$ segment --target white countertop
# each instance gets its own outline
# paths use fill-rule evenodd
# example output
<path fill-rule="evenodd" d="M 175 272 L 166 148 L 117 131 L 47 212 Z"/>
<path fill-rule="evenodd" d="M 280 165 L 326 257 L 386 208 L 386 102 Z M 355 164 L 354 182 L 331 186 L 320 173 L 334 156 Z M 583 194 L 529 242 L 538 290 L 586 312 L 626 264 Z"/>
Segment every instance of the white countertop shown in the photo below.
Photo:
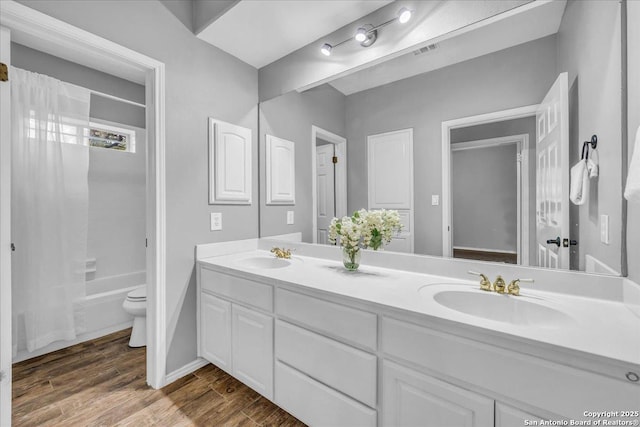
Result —
<path fill-rule="evenodd" d="M 198 261 L 217 270 L 231 272 L 251 278 L 261 277 L 271 284 L 279 283 L 317 290 L 426 316 L 431 319 L 443 320 L 475 328 L 479 331 L 488 331 L 533 344 L 542 344 L 604 358 L 640 369 L 640 319 L 624 303 L 528 289 L 522 289 L 520 297 L 507 296 L 494 294 L 496 298 L 519 298 L 553 308 L 565 314 L 567 318 L 557 324 L 549 323 L 542 325 L 520 325 L 486 319 L 450 309 L 436 302 L 430 292 L 417 292 L 422 286 L 443 283 L 461 287 L 455 289 L 486 293 L 478 289 L 478 280 L 462 280 L 445 277 L 363 265 L 355 272 L 347 272 L 340 261 L 294 255 L 289 266 L 282 268 L 248 268 L 243 260 L 256 257 L 274 258 L 268 251 L 252 250 L 233 254 L 199 259 Z"/>

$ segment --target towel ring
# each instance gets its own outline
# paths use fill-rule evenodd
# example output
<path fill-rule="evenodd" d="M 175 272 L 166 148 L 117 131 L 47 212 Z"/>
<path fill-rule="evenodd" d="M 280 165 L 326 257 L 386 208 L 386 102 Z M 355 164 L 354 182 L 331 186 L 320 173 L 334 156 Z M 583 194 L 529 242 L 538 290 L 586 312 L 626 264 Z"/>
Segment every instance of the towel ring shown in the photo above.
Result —
<path fill-rule="evenodd" d="M 590 141 L 584 141 L 582 150 L 581 159 L 588 159 L 589 155 L 589 144 L 593 150 L 594 149 L 598 146 L 597 145 L 598 140 L 597 135 L 593 134 Z"/>

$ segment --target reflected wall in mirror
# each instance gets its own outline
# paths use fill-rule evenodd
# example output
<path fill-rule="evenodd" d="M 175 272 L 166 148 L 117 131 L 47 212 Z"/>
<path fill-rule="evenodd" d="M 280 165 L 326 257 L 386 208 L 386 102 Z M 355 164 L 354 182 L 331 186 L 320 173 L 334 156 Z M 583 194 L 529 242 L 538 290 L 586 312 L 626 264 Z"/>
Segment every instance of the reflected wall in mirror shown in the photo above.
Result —
<path fill-rule="evenodd" d="M 260 103 L 261 175 L 264 171 L 264 140 L 266 133 L 296 142 L 296 189 L 295 224 L 286 225 L 287 211 L 293 207 L 267 206 L 264 202 L 264 176 L 261 176 L 261 237 L 301 231 L 304 242 L 318 241 L 318 199 L 331 197 L 326 188 L 317 189 L 318 148 L 327 142 L 311 136 L 314 126 L 346 139 L 346 153 L 336 161 L 346 163 L 346 188 L 347 212 L 370 207 L 369 140 L 372 136 L 411 128 L 413 141 L 413 204 L 407 217 L 415 254 L 454 256 L 618 275 L 622 268 L 622 207 L 620 166 L 627 160 L 622 158 L 621 78 L 621 7 L 619 2 L 603 1 L 552 2 L 542 30 L 538 20 L 528 19 L 497 21 L 301 93 L 294 92 Z M 590 179 L 584 205 L 569 204 L 569 168 L 580 160 L 582 144 L 594 134 L 598 136 L 599 175 Z M 402 171 L 394 171 L 390 161 L 386 176 L 400 176 Z M 561 246 L 549 242 L 558 238 Z M 601 233 L 605 224 L 609 233 Z"/>

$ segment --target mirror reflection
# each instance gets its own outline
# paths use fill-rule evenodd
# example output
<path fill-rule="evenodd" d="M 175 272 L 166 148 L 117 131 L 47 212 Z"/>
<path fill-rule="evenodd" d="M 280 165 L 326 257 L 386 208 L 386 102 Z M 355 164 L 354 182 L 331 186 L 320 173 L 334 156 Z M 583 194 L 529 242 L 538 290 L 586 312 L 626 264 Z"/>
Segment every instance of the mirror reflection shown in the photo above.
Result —
<path fill-rule="evenodd" d="M 360 209 L 398 209 L 404 228 L 385 250 L 577 270 L 602 274 L 620 274 L 621 262 L 622 204 L 620 170 L 622 159 L 620 3 L 607 1 L 557 2 L 543 14 L 496 21 L 300 93 L 294 91 L 260 103 L 261 237 L 301 231 L 304 242 L 326 243 L 327 222 Z M 265 142 L 268 135 L 295 143 L 295 204 L 266 205 Z M 583 147 L 597 134 L 597 147 L 585 146 L 592 163 L 581 162 Z"/>

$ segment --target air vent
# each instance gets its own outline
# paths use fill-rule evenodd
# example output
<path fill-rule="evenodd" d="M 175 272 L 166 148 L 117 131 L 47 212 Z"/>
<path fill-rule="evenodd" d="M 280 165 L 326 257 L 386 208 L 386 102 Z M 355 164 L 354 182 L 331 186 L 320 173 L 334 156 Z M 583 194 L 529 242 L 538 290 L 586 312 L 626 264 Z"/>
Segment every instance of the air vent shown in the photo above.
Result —
<path fill-rule="evenodd" d="M 433 50 L 437 48 L 438 48 L 438 44 L 431 44 L 414 51 L 413 52 L 414 55 L 419 55 Z"/>

